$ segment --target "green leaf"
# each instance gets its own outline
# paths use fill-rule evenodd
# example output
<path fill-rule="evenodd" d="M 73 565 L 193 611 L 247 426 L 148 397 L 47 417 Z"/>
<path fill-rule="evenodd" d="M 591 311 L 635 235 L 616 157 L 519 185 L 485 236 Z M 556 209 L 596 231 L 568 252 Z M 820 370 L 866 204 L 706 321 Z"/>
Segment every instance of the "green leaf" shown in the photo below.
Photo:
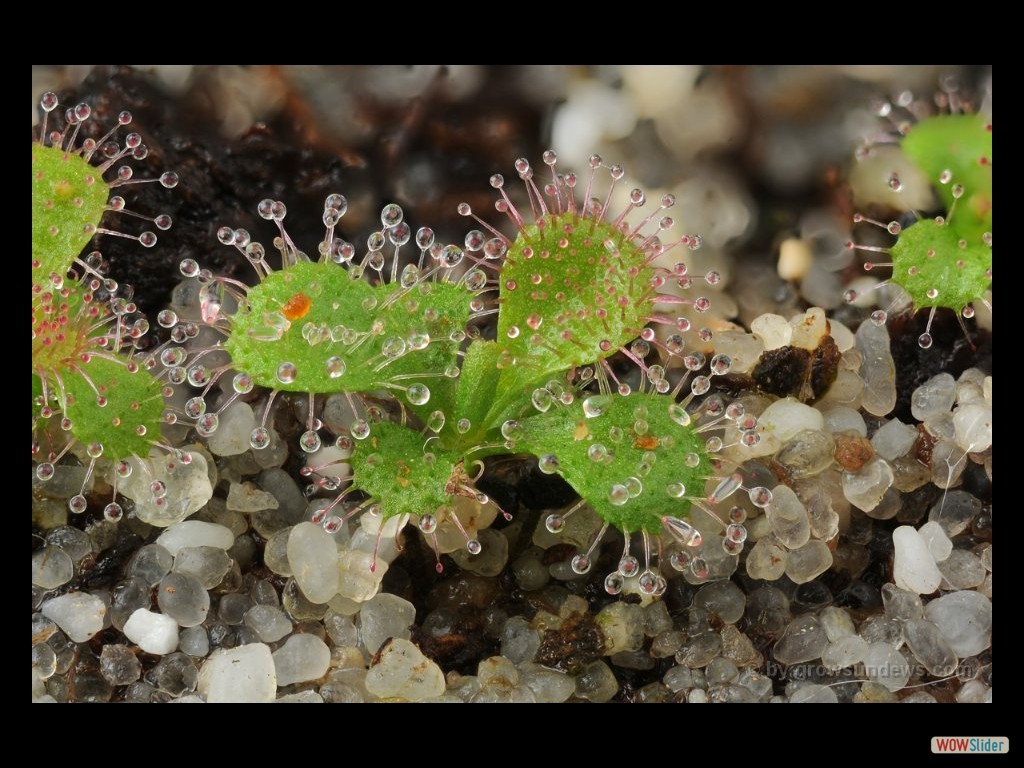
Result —
<path fill-rule="evenodd" d="M 86 445 L 95 442 L 102 444 L 105 458 L 117 460 L 136 455 L 144 457 L 149 454 L 152 441 L 160 439 L 160 429 L 164 404 L 160 384 L 143 366 L 133 373 L 126 366 L 127 361 L 118 362 L 94 355 L 89 360 L 61 373 L 67 398 L 67 407 L 64 415 L 71 420 L 74 437 Z M 100 397 L 106 400 L 105 405 L 101 405 Z"/>
<path fill-rule="evenodd" d="M 422 415 L 439 408 L 451 410 L 455 388 L 451 375 L 455 370 L 459 346 L 470 311 L 470 293 L 461 285 L 424 281 L 406 289 L 398 285 L 373 286 L 333 263 L 302 262 L 271 274 L 248 292 L 247 298 L 231 318 L 231 332 L 225 344 L 235 367 L 250 374 L 259 385 L 286 391 L 324 393 L 344 391 L 359 392 L 388 389 Z M 217 286 L 207 286 L 208 296 Z"/>
<path fill-rule="evenodd" d="M 965 193 L 957 203 L 951 222 L 953 228 L 960 236 L 977 243 L 984 232 L 992 232 L 992 138 L 991 125 L 981 115 L 959 114 L 935 116 L 922 121 L 913 126 L 902 142 L 902 149 L 933 181 L 944 180 L 936 185 L 948 210 L 953 204 L 953 189 L 961 184 Z"/>
<path fill-rule="evenodd" d="M 449 503 L 448 482 L 462 465 L 458 454 L 446 451 L 434 441 L 426 442 L 426 437 L 421 433 L 390 422 L 373 424 L 369 437 L 357 442 L 350 460 L 353 472 L 353 488 L 363 491 L 378 500 L 384 517 L 406 514 L 417 516 L 433 513 L 441 506 Z"/>
<path fill-rule="evenodd" d="M 109 190 L 99 170 L 79 155 L 65 152 L 58 148 L 32 143 L 32 238 L 33 282 L 44 286 L 51 273 L 65 276 L 72 264 L 91 240 L 106 208 Z"/>
<path fill-rule="evenodd" d="M 927 219 L 918 222 L 901 232 L 896 243 L 890 250 L 893 261 L 893 280 L 907 291 L 917 308 L 934 306 L 950 308 L 958 312 L 972 302 L 982 297 L 991 284 L 992 250 L 990 245 L 978 240 L 972 242 L 947 225 L 940 225 L 935 220 Z"/>
<path fill-rule="evenodd" d="M 670 396 L 635 393 L 629 396 L 600 394 L 578 398 L 571 406 L 557 406 L 546 412 L 503 426 L 503 434 L 515 440 L 517 449 L 538 454 L 540 470 L 562 475 L 602 519 L 622 530 L 660 532 L 664 515 L 681 517 L 689 513 L 691 503 L 686 496 L 703 496 L 706 478 L 714 473 L 701 436 L 689 424 L 689 416 Z"/>

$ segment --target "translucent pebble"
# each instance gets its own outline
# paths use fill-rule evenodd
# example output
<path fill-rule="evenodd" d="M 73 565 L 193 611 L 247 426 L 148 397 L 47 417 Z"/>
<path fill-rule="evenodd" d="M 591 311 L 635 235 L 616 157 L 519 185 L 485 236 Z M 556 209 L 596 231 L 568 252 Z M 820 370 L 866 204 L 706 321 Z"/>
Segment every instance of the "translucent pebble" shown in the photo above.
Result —
<path fill-rule="evenodd" d="M 913 391 L 911 398 L 911 413 L 916 420 L 923 422 L 934 416 L 949 412 L 953 406 L 956 392 L 956 382 L 949 373 L 941 373 L 931 378 Z"/>
<path fill-rule="evenodd" d="M 930 594 L 939 588 L 942 577 L 926 541 L 917 530 L 910 526 L 899 526 L 893 533 L 893 540 L 895 551 L 893 570 L 893 578 L 898 587 L 917 594 Z"/>
<path fill-rule="evenodd" d="M 640 606 L 627 604 L 620 601 L 611 603 L 601 610 L 596 617 L 597 624 L 600 628 L 605 640 L 604 656 L 626 651 L 635 651 L 642 647 L 644 639 L 644 623 L 643 612 Z"/>
<path fill-rule="evenodd" d="M 870 645 L 862 638 L 855 635 L 840 637 L 830 643 L 822 652 L 822 663 L 828 669 L 841 669 L 851 667 L 863 659 Z"/>
<path fill-rule="evenodd" d="M 832 553 L 825 542 L 818 540 L 811 540 L 802 546 L 791 550 L 788 555 L 785 572 L 788 577 L 796 584 L 801 584 L 809 582 L 830 568 L 833 561 Z"/>
<path fill-rule="evenodd" d="M 977 587 L 984 581 L 986 571 L 979 558 L 971 552 L 966 550 L 954 549 L 948 557 L 938 565 L 944 579 L 943 588 L 964 589 L 969 589 Z"/>
<path fill-rule="evenodd" d="M 747 573 L 751 578 L 772 581 L 779 579 L 785 571 L 788 557 L 788 550 L 772 535 L 758 540 L 750 550 L 747 557 L 746 564 Z"/>
<path fill-rule="evenodd" d="M 382 593 L 375 596 L 364 604 L 359 615 L 359 629 L 363 646 L 372 656 L 388 638 L 410 639 L 411 634 L 410 629 L 415 619 L 415 608 L 413 604 L 396 595 Z"/>
<path fill-rule="evenodd" d="M 334 538 L 320 526 L 309 522 L 302 522 L 292 528 L 287 542 L 287 553 L 289 568 L 302 592 L 310 601 L 320 604 L 326 603 L 338 592 L 338 549 Z"/>
<path fill-rule="evenodd" d="M 528 621 L 521 617 L 512 617 L 506 622 L 501 634 L 501 655 L 514 664 L 520 664 L 532 661 L 540 645 L 541 637 L 539 632 L 530 628 Z"/>
<path fill-rule="evenodd" d="M 801 316 L 795 317 L 789 322 L 793 329 L 790 345 L 796 347 L 814 351 L 827 333 L 827 322 L 824 310 L 819 307 L 811 307 Z"/>
<path fill-rule="evenodd" d="M 200 669 L 197 690 L 209 703 L 257 703 L 274 701 L 277 685 L 275 664 L 269 647 L 263 643 L 252 643 L 230 649 L 218 649 L 211 654 Z"/>
<path fill-rule="evenodd" d="M 958 406 L 953 416 L 956 443 L 963 451 L 978 452 L 987 450 L 992 445 L 992 405 L 983 401 L 975 401 Z"/>
<path fill-rule="evenodd" d="M 857 473 L 844 472 L 842 481 L 843 493 L 846 499 L 859 509 L 866 511 L 873 510 L 881 501 L 886 492 L 893 484 L 894 476 L 891 466 L 881 457 L 876 456 L 865 464 Z"/>
<path fill-rule="evenodd" d="M 201 547 L 186 547 L 179 550 L 177 555 L 174 559 L 173 568 L 175 572 L 186 573 L 196 578 L 204 589 L 212 589 L 218 586 L 231 569 L 233 561 L 222 548 L 203 546 Z"/>
<path fill-rule="evenodd" d="M 872 444 L 879 455 L 890 461 L 903 456 L 911 449 L 918 439 L 919 433 L 913 426 L 904 424 L 897 419 L 892 419 L 877 430 L 871 439 Z"/>
<path fill-rule="evenodd" d="M 272 654 L 278 687 L 320 678 L 327 672 L 331 659 L 330 650 L 324 641 L 314 634 L 294 634 L 277 650 Z"/>
<path fill-rule="evenodd" d="M 730 373 L 744 373 L 750 371 L 754 366 L 764 350 L 764 343 L 760 337 L 740 331 L 725 330 L 716 332 L 714 338 L 716 351 L 731 358 Z"/>
<path fill-rule="evenodd" d="M 822 653 L 828 645 L 828 638 L 817 617 L 809 614 L 805 614 L 794 619 L 788 624 L 776 643 L 773 650 L 773 654 L 776 660 L 787 665 L 810 661 L 820 658 Z"/>
<path fill-rule="evenodd" d="M 74 574 L 74 564 L 70 556 L 62 549 L 56 546 L 46 546 L 32 554 L 32 583 L 44 589 L 54 589 L 70 581 Z"/>
<path fill-rule="evenodd" d="M 865 674 L 868 679 L 880 684 L 890 691 L 895 692 L 907 685 L 911 672 L 911 665 L 902 653 L 887 643 L 877 642 L 870 644 L 863 660 Z"/>
<path fill-rule="evenodd" d="M 819 619 L 831 643 L 843 637 L 856 635 L 855 627 L 849 613 L 843 608 L 830 606 L 823 609 L 819 614 Z"/>
<path fill-rule="evenodd" d="M 776 461 L 786 469 L 790 477 L 795 480 L 817 475 L 832 465 L 836 446 L 835 440 L 829 432 L 805 430 L 798 433 L 784 444 L 776 456 Z"/>
<path fill-rule="evenodd" d="M 772 501 L 764 511 L 773 532 L 781 544 L 790 549 L 797 549 L 807 543 L 810 537 L 810 526 L 806 508 L 792 489 L 784 485 L 778 485 L 772 491 Z"/>
<path fill-rule="evenodd" d="M 126 637 L 147 653 L 162 655 L 173 652 L 177 648 L 179 636 L 178 624 L 172 617 L 140 608 L 133 612 L 124 625 L 123 631 Z"/>
<path fill-rule="evenodd" d="M 972 520 L 981 512 L 982 504 L 980 500 L 969 493 L 961 490 L 952 490 L 945 494 L 933 505 L 929 511 L 928 519 L 939 524 L 948 537 L 954 537 L 966 530 Z"/>
<path fill-rule="evenodd" d="M 151 586 L 155 586 L 171 569 L 174 563 L 174 556 L 160 544 L 149 544 L 138 549 L 129 563 L 128 570 L 128 575 L 141 579 Z"/>
<path fill-rule="evenodd" d="M 746 597 L 740 588 L 730 581 L 721 581 L 706 585 L 700 588 L 694 598 L 694 606 L 705 609 L 709 615 L 717 617 L 726 624 L 735 624 L 743 616 L 746 605 Z"/>
<path fill-rule="evenodd" d="M 162 579 L 157 589 L 157 602 L 161 611 L 175 620 L 180 626 L 189 627 L 203 623 L 209 611 L 210 605 L 210 596 L 199 580 L 190 574 L 172 572 Z"/>
<path fill-rule="evenodd" d="M 337 562 L 338 574 L 338 583 L 337 594 L 359 603 L 364 602 L 372 597 L 379 591 L 381 581 L 388 568 L 388 564 L 379 558 L 375 561 L 371 553 L 354 550 L 343 550 L 339 553 Z M 371 564 L 375 565 L 374 570 L 370 569 Z"/>
<path fill-rule="evenodd" d="M 793 332 L 793 328 L 785 318 L 779 315 L 771 314 L 762 314 L 751 322 L 751 331 L 762 339 L 764 344 L 764 351 L 767 351 L 790 345 Z"/>
<path fill-rule="evenodd" d="M 217 429 L 207 440 L 207 446 L 212 454 L 219 456 L 232 456 L 244 453 L 250 449 L 250 436 L 256 425 L 256 420 L 252 409 L 247 403 L 236 401 L 219 413 L 219 424 Z"/>
<path fill-rule="evenodd" d="M 226 550 L 231 548 L 236 538 L 229 528 L 221 525 L 195 520 L 190 520 L 179 523 L 168 528 L 159 536 L 156 543 L 160 545 L 174 556 L 181 548 L 190 547 L 211 546 Z"/>
<path fill-rule="evenodd" d="M 783 398 L 769 405 L 757 420 L 764 433 L 769 434 L 781 443 L 785 442 L 793 438 L 799 433 L 806 430 L 813 431 L 821 431 L 824 427 L 824 418 L 821 411 L 800 402 L 794 398 Z"/>
<path fill-rule="evenodd" d="M 108 644 L 103 647 L 100 657 L 100 674 L 112 685 L 127 685 L 139 679 L 142 671 L 142 664 L 129 646 L 118 644 Z"/>
<path fill-rule="evenodd" d="M 404 639 L 394 639 L 387 642 L 378 654 L 366 675 L 365 684 L 367 691 L 380 698 L 417 701 L 440 695 L 445 692 L 445 682 L 443 673 L 436 663 L 424 656 L 414 644 Z"/>
<path fill-rule="evenodd" d="M 862 356 L 859 374 L 864 383 L 862 398 L 862 408 L 876 416 L 884 416 L 891 412 L 896 402 L 895 365 L 890 349 L 890 339 L 888 331 L 884 324 L 880 326 L 870 322 L 862 322 L 856 333 L 856 345 Z"/>
<path fill-rule="evenodd" d="M 209 636 L 205 627 L 201 626 L 196 626 L 182 630 L 179 637 L 179 649 L 186 654 L 195 658 L 201 658 L 209 654 L 210 648 Z"/>
<path fill-rule="evenodd" d="M 882 586 L 881 593 L 886 616 L 902 622 L 906 622 L 923 617 L 923 606 L 921 598 L 917 593 L 902 589 L 890 582 Z"/>
<path fill-rule="evenodd" d="M 518 668 L 520 683 L 533 691 L 536 701 L 544 703 L 559 703 L 568 699 L 573 693 L 575 689 L 575 680 L 567 674 L 532 663 L 521 663 Z"/>
<path fill-rule="evenodd" d="M 42 615 L 56 623 L 72 642 L 79 643 L 87 641 L 102 629 L 107 610 L 105 603 L 99 597 L 83 592 L 73 592 L 44 601 L 40 608 Z"/>
<path fill-rule="evenodd" d="M 936 625 L 930 621 L 919 619 L 908 620 L 904 625 L 904 631 L 908 648 L 917 660 L 933 675 L 939 677 L 945 677 L 954 673 L 958 664 L 957 656 Z"/>
<path fill-rule="evenodd" d="M 807 703 L 814 704 L 837 703 L 838 699 L 833 689 L 825 685 L 813 683 L 804 683 L 791 694 L 789 698 L 790 703 Z"/>
<path fill-rule="evenodd" d="M 596 661 L 586 665 L 576 680 L 575 696 L 596 702 L 607 702 L 618 692 L 619 684 L 610 668 L 603 661 Z"/>
<path fill-rule="evenodd" d="M 198 449 L 184 454 L 190 461 L 172 460 L 161 453 L 143 463 L 135 457 L 128 462 L 136 466 L 129 479 L 119 483 L 118 491 L 135 501 L 135 515 L 144 522 L 160 527 L 173 526 L 205 506 L 212 496 L 213 491 L 206 457 Z M 164 498 L 155 498 L 152 491 L 152 484 L 155 480 L 164 484 L 166 492 Z"/>

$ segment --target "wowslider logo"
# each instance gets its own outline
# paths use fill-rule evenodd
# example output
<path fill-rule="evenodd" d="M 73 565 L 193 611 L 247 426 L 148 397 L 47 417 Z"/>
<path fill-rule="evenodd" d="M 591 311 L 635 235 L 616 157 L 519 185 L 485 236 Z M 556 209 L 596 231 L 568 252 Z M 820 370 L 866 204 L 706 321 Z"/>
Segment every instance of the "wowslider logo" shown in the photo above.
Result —
<path fill-rule="evenodd" d="M 931 752 L 937 754 L 1004 754 L 1009 752 L 1009 742 L 1008 737 L 931 737 Z"/>

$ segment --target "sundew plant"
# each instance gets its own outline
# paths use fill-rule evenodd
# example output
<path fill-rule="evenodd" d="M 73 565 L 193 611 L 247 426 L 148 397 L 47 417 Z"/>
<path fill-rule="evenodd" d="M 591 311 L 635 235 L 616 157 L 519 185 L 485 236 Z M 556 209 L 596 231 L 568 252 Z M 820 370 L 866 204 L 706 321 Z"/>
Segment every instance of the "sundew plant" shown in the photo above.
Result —
<path fill-rule="evenodd" d="M 476 224 L 461 244 L 441 244 L 427 226 L 414 231 L 397 204 L 386 205 L 364 251 L 336 235 L 348 201 L 333 193 L 323 203 L 324 238 L 304 251 L 285 228 L 286 205 L 270 198 L 259 203 L 258 214 L 277 230 L 272 244 L 281 256 L 281 270 L 269 267 L 266 248 L 246 230 L 222 227 L 216 237 L 250 263 L 258 281 L 252 286 L 210 273 L 190 258 L 181 263 L 182 274 L 199 280 L 201 321 L 222 333 L 221 340 L 194 352 L 173 344 L 160 352 L 169 380 L 187 382 L 197 390 L 175 419 L 194 424 L 200 435 L 213 435 L 226 406 L 258 385 L 272 391 L 249 443 L 257 451 L 270 445 L 273 408 L 283 394 L 308 398 L 308 420 L 298 446 L 312 456 L 324 446 L 323 425 L 316 415 L 316 395 L 345 393 L 353 419 L 336 441 L 351 465 L 351 479 L 330 473 L 335 464 L 308 463 L 303 471 L 314 491 L 338 492 L 313 518 L 330 532 L 361 511 L 397 522 L 396 532 L 411 520 L 439 552 L 436 531 L 446 521 L 460 530 L 471 555 L 482 547 L 453 512 L 457 497 L 489 500 L 473 486 L 489 454 L 533 453 L 542 472 L 562 475 L 582 497 L 576 508 L 547 518 L 547 529 L 557 532 L 576 509 L 588 504 L 605 524 L 589 546 L 571 560 L 577 574 L 590 571 L 599 541 L 610 526 L 623 531 L 626 543 L 617 567 L 605 580 L 606 591 L 616 595 L 633 576 L 641 592 L 658 595 L 665 587 L 662 566 L 706 575 L 701 535 L 690 521 L 695 513 L 713 518 L 722 529 L 721 547 L 737 556 L 746 537 L 743 508 L 726 501 L 740 489 L 758 506 L 767 506 L 772 495 L 764 486 L 744 487 L 742 476 L 720 456 L 726 425 L 739 445 L 757 445 L 757 419 L 710 391 L 711 377 L 728 373 L 732 361 L 725 354 L 707 357 L 686 344 L 689 332 L 710 340 L 708 329 L 693 329 L 677 308 L 709 309 L 706 296 L 687 297 L 693 287 L 718 282 L 718 273 L 689 275 L 684 255 L 701 244 L 694 234 L 664 243 L 659 234 L 671 227 L 672 194 L 649 205 L 642 190 L 633 188 L 624 207 L 612 208 L 613 195 L 625 172 L 594 154 L 584 175 L 562 171 L 549 150 L 538 173 L 525 158 L 514 164 L 527 202 L 516 204 L 501 174 L 490 177 L 498 209 L 514 225 L 515 237 L 509 237 L 461 203 L 458 212 Z M 206 396 L 221 376 L 230 375 L 233 395 L 212 409 Z M 480 330 L 496 314 L 493 339 Z M 642 559 L 633 554 L 631 534 L 639 536 Z"/>

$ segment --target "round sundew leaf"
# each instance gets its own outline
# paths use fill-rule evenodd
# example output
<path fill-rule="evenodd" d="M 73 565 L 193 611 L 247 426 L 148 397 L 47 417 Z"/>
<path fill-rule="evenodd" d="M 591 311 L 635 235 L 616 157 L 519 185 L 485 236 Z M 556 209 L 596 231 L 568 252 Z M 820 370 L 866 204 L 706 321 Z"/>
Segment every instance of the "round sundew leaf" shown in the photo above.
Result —
<path fill-rule="evenodd" d="M 703 496 L 706 478 L 714 473 L 703 439 L 692 426 L 681 423 L 686 420 L 679 405 L 669 396 L 634 393 L 629 396 L 602 396 L 598 408 L 582 394 L 568 407 L 553 407 L 548 412 L 521 419 L 515 449 L 529 451 L 538 456 L 542 472 L 556 472 L 566 479 L 601 518 L 622 530 L 633 532 L 640 530 L 656 533 L 662 529 L 662 516 L 682 517 L 689 513 L 691 503 L 685 496 Z M 587 411 L 600 415 L 587 417 Z"/>
<path fill-rule="evenodd" d="M 549 214 L 540 220 L 545 226 L 526 225 L 509 249 L 500 279 L 500 311 L 497 342 L 508 369 L 514 371 L 517 381 L 532 382 L 572 366 L 584 365 L 608 357 L 641 333 L 655 291 L 649 283 L 652 274 L 646 262 L 650 254 L 649 248 L 640 249 L 645 237 L 638 235 L 631 241 L 608 222 L 566 214 Z"/>
<path fill-rule="evenodd" d="M 386 517 L 404 514 L 416 516 L 435 512 L 438 507 L 449 503 L 450 492 L 447 487 L 459 461 L 459 455 L 447 452 L 433 441 L 424 446 L 424 437 L 420 432 L 389 422 L 372 424 L 370 435 L 365 439 L 357 442 L 350 462 L 353 472 L 353 488 L 364 491 L 380 502 L 382 514 Z"/>
<path fill-rule="evenodd" d="M 440 401 L 450 406 L 455 387 L 445 372 L 457 363 L 457 353 L 470 312 L 468 290 L 455 284 L 425 281 L 407 289 L 393 284 L 376 286 L 352 278 L 348 271 L 332 263 L 304 262 L 270 274 L 248 292 L 246 301 L 231 318 L 231 332 L 225 343 L 234 367 L 251 375 L 257 384 L 279 390 L 320 393 L 344 391 L 361 392 L 389 388 L 414 409 L 436 410 Z M 420 404 L 414 395 L 404 396 L 403 391 L 417 383 L 430 389 L 430 398 Z"/>
<path fill-rule="evenodd" d="M 153 440 L 159 440 L 164 405 L 160 383 L 142 366 L 133 374 L 122 363 L 93 355 L 87 363 L 79 363 L 73 368 L 60 372 L 67 398 L 65 416 L 72 421 L 72 433 L 83 445 L 98 442 L 103 445 L 103 457 L 118 460 L 134 455 L 147 456 Z M 89 384 L 89 380 L 98 388 L 99 396 L 106 399 L 106 406 L 99 405 L 97 393 Z"/>
<path fill-rule="evenodd" d="M 953 190 L 956 185 L 963 185 L 964 196 L 958 200 L 950 224 L 960 236 L 977 242 L 984 232 L 992 232 L 992 135 L 990 123 L 981 115 L 959 114 L 931 117 L 914 125 L 902 142 L 902 149 L 933 181 L 941 179 L 944 183 L 936 184 L 948 211 L 953 203 Z"/>
<path fill-rule="evenodd" d="M 65 152 L 59 148 L 32 143 L 32 235 L 33 283 L 43 284 L 52 272 L 64 276 L 92 238 L 101 220 L 107 205 L 109 190 L 99 170 L 79 155 Z"/>
<path fill-rule="evenodd" d="M 916 307 L 947 307 L 957 311 L 981 297 L 991 284 L 992 248 L 980 240 L 971 241 L 946 225 L 941 225 L 930 219 L 921 221 L 902 231 L 896 243 L 890 250 L 893 261 L 893 281 L 903 287 L 912 298 Z M 928 295 L 930 290 L 936 292 L 933 296 Z"/>

